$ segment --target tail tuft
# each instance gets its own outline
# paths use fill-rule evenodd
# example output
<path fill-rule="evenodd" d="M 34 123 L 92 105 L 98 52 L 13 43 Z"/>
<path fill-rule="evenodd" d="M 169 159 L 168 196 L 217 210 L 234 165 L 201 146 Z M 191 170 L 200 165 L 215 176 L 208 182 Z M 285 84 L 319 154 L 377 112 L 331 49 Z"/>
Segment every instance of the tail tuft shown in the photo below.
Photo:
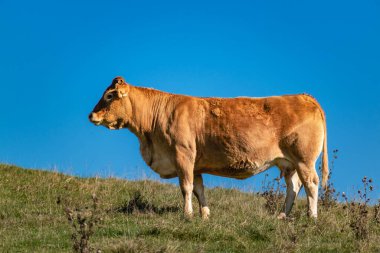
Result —
<path fill-rule="evenodd" d="M 329 176 L 328 159 L 327 140 L 327 132 L 326 121 L 324 117 L 324 131 L 325 133 L 323 145 L 322 166 L 322 185 L 323 189 L 327 190 L 327 183 Z"/>

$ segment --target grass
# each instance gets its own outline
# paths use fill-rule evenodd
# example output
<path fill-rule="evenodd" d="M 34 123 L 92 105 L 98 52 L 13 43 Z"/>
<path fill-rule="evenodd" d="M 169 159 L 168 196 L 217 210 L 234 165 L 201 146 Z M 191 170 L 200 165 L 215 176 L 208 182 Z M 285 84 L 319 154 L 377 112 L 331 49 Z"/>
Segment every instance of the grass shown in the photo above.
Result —
<path fill-rule="evenodd" d="M 76 214 L 81 214 L 85 218 L 85 213 L 89 214 L 82 226 L 93 225 L 89 238 L 90 251 L 113 252 L 380 252 L 380 227 L 377 217 L 376 208 L 368 207 L 368 237 L 359 239 L 351 225 L 354 213 L 342 203 L 328 206 L 319 205 L 319 217 L 317 221 L 307 218 L 305 199 L 298 200 L 293 210 L 293 220 L 281 221 L 276 219 L 276 214 L 272 214 L 266 209 L 267 200 L 260 194 L 246 193 L 231 189 L 215 188 L 206 190 L 212 217 L 207 221 L 202 221 L 197 215 L 191 222 L 182 218 L 182 196 L 178 187 L 151 181 L 129 181 L 116 179 L 80 178 L 47 171 L 24 169 L 8 165 L 0 165 L 0 252 L 72 252 L 74 243 L 73 234 L 81 236 Z M 70 223 L 67 216 L 70 211 L 74 218 Z M 194 198 L 194 210 L 198 210 L 197 202 Z M 72 225 L 76 222 L 76 228 Z"/>

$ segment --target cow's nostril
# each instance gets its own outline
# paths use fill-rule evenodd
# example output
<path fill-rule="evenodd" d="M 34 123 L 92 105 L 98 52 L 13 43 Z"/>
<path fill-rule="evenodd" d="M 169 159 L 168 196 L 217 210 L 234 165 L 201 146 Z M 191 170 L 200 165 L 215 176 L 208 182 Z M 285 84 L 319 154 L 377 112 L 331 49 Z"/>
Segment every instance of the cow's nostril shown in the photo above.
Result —
<path fill-rule="evenodd" d="M 93 112 L 92 114 L 91 112 L 88 116 L 89 120 L 92 121 Z"/>

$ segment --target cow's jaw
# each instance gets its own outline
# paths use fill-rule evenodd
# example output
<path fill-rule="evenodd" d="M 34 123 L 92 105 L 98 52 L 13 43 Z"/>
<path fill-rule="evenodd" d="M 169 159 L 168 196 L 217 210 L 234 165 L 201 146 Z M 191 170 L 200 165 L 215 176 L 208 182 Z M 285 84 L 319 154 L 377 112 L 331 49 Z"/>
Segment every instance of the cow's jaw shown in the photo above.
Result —
<path fill-rule="evenodd" d="M 116 121 L 109 123 L 108 122 L 106 123 L 101 124 L 103 125 L 109 129 L 112 130 L 118 130 L 123 128 L 126 127 L 126 123 L 121 120 L 116 120 Z"/>

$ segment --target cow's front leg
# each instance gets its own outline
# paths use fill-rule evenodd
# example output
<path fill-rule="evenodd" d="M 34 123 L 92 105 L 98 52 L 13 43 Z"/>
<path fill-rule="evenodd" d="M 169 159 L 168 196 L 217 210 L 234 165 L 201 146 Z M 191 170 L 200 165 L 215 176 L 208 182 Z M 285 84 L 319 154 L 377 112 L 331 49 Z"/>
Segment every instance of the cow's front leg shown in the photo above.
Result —
<path fill-rule="evenodd" d="M 181 190 L 184 200 L 184 214 L 185 218 L 192 218 L 193 214 L 192 199 L 193 186 L 194 180 L 194 174 L 193 170 L 194 166 L 194 163 L 192 163 L 187 155 L 185 155 L 181 152 L 177 152 L 176 159 L 177 167 L 177 171 L 179 178 L 179 182 Z"/>
<path fill-rule="evenodd" d="M 202 175 L 200 174 L 194 176 L 194 187 L 193 191 L 198 200 L 199 204 L 200 214 L 203 220 L 204 219 L 208 219 L 209 215 L 210 215 L 210 211 L 207 205 L 204 193 L 204 188 Z"/>
<path fill-rule="evenodd" d="M 190 175 L 190 172 L 188 176 L 187 173 L 184 173 L 182 178 L 180 175 L 180 185 L 182 193 L 184 200 L 184 216 L 187 218 L 192 218 L 193 214 L 192 201 L 193 181 L 193 176 Z"/>

